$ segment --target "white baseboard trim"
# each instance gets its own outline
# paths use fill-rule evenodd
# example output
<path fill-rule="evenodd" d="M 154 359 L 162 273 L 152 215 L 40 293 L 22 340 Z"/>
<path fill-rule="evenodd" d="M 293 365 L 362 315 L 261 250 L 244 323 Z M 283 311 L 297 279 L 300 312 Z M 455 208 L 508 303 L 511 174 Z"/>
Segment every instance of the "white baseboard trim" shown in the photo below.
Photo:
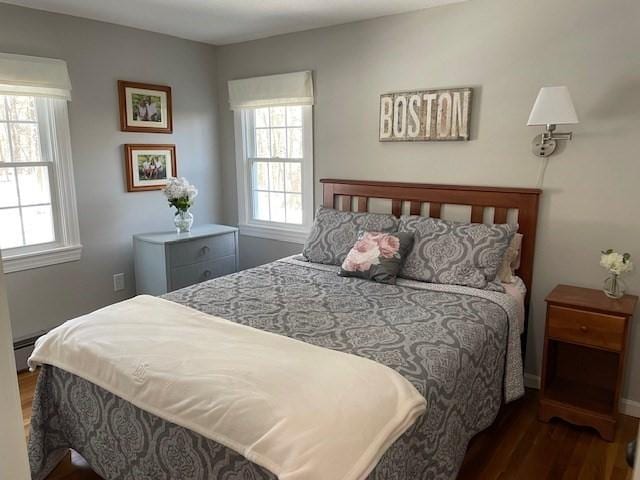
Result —
<path fill-rule="evenodd" d="M 626 415 L 638 418 L 640 418 L 640 402 L 628 399 L 620 399 L 620 412 Z"/>
<path fill-rule="evenodd" d="M 621 398 L 619 407 L 620 413 L 633 417 L 640 418 L 640 402 L 628 399 Z M 529 388 L 540 389 L 540 377 L 529 373 L 524 373 L 524 379 L 525 387 Z"/>
<path fill-rule="evenodd" d="M 524 381 L 525 387 L 529 388 L 540 389 L 540 377 L 529 373 L 525 373 L 524 376 Z"/>

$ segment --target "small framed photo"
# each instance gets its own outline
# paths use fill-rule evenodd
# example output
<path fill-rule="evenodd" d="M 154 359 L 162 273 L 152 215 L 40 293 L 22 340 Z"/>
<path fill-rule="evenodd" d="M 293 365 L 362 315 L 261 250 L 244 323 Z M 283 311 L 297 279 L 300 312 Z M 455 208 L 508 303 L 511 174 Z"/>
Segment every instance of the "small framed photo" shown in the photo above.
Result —
<path fill-rule="evenodd" d="M 173 132 L 172 113 L 171 87 L 167 86 L 121 81 L 118 82 L 121 130 L 127 132 L 168 133 Z"/>
<path fill-rule="evenodd" d="M 176 152 L 175 145 L 124 144 L 125 162 L 125 167 L 128 192 L 159 190 L 163 188 L 167 183 L 169 178 L 177 176 L 176 159 Z"/>

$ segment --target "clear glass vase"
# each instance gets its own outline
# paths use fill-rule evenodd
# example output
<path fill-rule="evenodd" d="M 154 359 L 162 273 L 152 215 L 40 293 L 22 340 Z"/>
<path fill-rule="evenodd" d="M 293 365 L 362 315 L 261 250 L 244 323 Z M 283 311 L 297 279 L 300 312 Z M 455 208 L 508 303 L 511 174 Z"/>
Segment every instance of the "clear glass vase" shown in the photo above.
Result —
<path fill-rule="evenodd" d="M 186 233 L 190 232 L 192 226 L 194 221 L 194 217 L 192 213 L 188 210 L 182 210 L 177 212 L 174 218 L 174 224 L 176 228 L 177 233 Z"/>
<path fill-rule="evenodd" d="M 603 290 L 606 296 L 613 299 L 617 299 L 621 298 L 624 294 L 625 287 L 624 282 L 620 279 L 618 274 L 612 273 L 605 280 Z"/>

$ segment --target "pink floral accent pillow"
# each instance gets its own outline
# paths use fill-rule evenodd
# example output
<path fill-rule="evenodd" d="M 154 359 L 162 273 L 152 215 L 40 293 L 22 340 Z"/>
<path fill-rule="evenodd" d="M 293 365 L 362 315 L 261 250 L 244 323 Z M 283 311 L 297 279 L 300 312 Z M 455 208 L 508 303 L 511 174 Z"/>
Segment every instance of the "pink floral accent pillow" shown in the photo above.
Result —
<path fill-rule="evenodd" d="M 401 268 L 403 260 L 413 244 L 413 233 L 405 233 L 361 232 L 356 242 L 347 255 L 341 267 L 339 275 L 347 277 L 357 277 L 371 280 L 382 283 L 395 284 L 397 275 Z"/>

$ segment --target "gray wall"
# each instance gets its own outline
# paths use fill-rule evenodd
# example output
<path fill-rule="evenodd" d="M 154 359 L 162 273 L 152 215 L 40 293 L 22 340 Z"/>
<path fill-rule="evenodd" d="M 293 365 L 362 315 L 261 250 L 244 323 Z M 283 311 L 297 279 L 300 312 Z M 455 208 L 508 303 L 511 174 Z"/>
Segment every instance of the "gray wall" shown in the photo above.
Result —
<path fill-rule="evenodd" d="M 227 223 L 236 221 L 236 197 L 232 114 L 228 111 L 226 83 L 228 79 L 309 69 L 314 71 L 316 98 L 314 110 L 315 179 L 323 177 L 512 186 L 535 186 L 540 161 L 530 153 L 530 142 L 538 130 L 525 125 L 537 91 L 543 85 L 569 85 L 582 123 L 574 127 L 575 139 L 550 161 L 541 206 L 527 365 L 528 372 L 537 373 L 541 362 L 545 295 L 559 282 L 599 288 L 606 273 L 598 266 L 600 249 L 611 248 L 632 252 L 640 264 L 640 252 L 638 128 L 640 124 L 640 31 L 636 22 L 640 16 L 640 3 L 636 0 L 601 1 L 503 0 L 476 0 L 419 12 L 222 47 L 217 50 L 225 215 Z M 387 91 L 457 86 L 476 86 L 472 138 L 468 143 L 379 143 L 377 139 L 378 96 Z M 259 263 L 294 251 L 296 246 L 245 238 L 240 246 L 245 265 Z M 640 400 L 640 329 L 635 321 L 624 397 Z M 640 293 L 640 274 L 634 273 L 627 278 L 630 292 Z M 316 203 L 320 203 L 320 190 L 317 186 Z"/>
<path fill-rule="evenodd" d="M 178 173 L 194 182 L 200 190 L 193 212 L 197 223 L 218 221 L 221 215 L 220 168 L 217 143 L 216 52 L 212 46 L 98 22 L 0 4 L 0 52 L 59 58 L 67 61 L 73 88 L 73 100 L 69 105 L 73 155 L 81 238 L 84 248 L 81 261 L 9 274 L 7 278 L 14 338 L 20 338 L 51 327 L 73 317 L 133 295 L 132 233 L 148 231 L 172 229 L 172 214 L 161 192 L 126 193 L 124 177 L 122 145 L 126 143 L 175 143 L 177 150 Z M 119 132 L 117 79 L 172 85 L 174 124 L 174 134 L 144 134 Z M 113 293 L 112 275 L 119 272 L 126 273 L 127 290 Z"/>
<path fill-rule="evenodd" d="M 260 265 L 291 255 L 298 254 L 301 252 L 302 246 L 295 243 L 285 242 L 242 235 L 239 235 L 240 269 L 245 269 Z"/>

